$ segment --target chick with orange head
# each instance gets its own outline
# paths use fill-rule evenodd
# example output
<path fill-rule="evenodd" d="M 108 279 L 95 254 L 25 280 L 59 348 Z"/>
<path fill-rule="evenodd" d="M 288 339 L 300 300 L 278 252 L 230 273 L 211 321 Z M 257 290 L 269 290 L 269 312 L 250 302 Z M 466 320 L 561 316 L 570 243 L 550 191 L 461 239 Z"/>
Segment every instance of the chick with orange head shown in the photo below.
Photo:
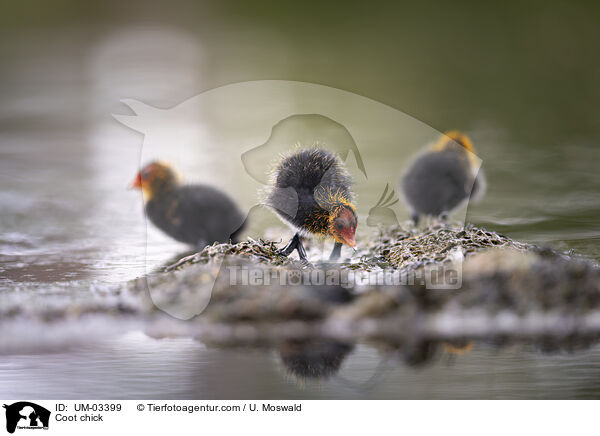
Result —
<path fill-rule="evenodd" d="M 355 207 L 352 202 L 351 178 L 338 156 L 328 150 L 317 148 L 310 148 L 296 151 L 283 159 L 277 164 L 264 202 L 286 223 L 297 232 L 281 253 L 286 256 L 297 250 L 301 260 L 307 261 L 306 253 L 301 239 L 310 234 L 334 239 L 334 246 L 330 259 L 340 258 L 342 245 L 356 247 L 355 236 L 357 225 L 357 216 Z"/>
<path fill-rule="evenodd" d="M 189 244 L 199 250 L 214 242 L 221 242 L 236 241 L 244 222 L 244 217 L 235 203 L 230 197 L 216 188 L 206 185 L 181 183 L 175 171 L 168 165 L 161 162 L 155 161 L 146 165 L 140 170 L 132 183 L 130 187 L 142 190 L 145 203 L 145 211 L 147 216 L 154 225 L 173 238 L 181 242 Z"/>
<path fill-rule="evenodd" d="M 444 218 L 468 199 L 479 199 L 483 193 L 485 186 L 484 174 L 479 169 L 478 160 L 471 140 L 465 135 L 457 131 L 450 131 L 442 135 L 434 146 L 432 150 L 420 156 L 412 165 L 403 178 L 402 187 L 405 199 L 411 211 L 411 216 L 415 224 L 418 224 L 420 217 L 424 215 Z"/>

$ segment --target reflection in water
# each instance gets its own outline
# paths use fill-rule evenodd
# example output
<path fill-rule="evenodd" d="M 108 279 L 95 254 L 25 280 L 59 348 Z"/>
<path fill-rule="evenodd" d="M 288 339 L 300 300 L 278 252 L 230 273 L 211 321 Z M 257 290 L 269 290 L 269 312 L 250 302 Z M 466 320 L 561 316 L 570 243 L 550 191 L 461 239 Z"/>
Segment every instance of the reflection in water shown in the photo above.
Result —
<path fill-rule="evenodd" d="M 344 359 L 352 351 L 353 346 L 349 344 L 337 341 L 318 339 L 313 340 L 291 341 L 284 341 L 276 347 L 279 354 L 281 361 L 286 369 L 290 373 L 300 379 L 311 378 L 326 378 L 338 372 Z"/>
<path fill-rule="evenodd" d="M 402 360 L 409 366 L 419 366 L 431 361 L 436 354 L 438 348 L 438 344 L 432 341 L 425 340 L 412 344 L 411 344 L 401 349 Z"/>
<path fill-rule="evenodd" d="M 354 351 L 355 345 L 350 343 L 321 338 L 308 340 L 284 341 L 275 347 L 285 370 L 300 381 L 308 379 L 327 379 L 339 373 L 346 358 Z M 382 382 L 386 375 L 394 366 L 403 365 L 410 367 L 420 367 L 426 364 L 435 362 L 436 357 L 447 356 L 455 357 L 471 351 L 473 347 L 473 342 L 465 340 L 455 340 L 457 341 L 439 343 L 432 341 L 421 341 L 417 343 L 394 347 L 389 344 L 382 343 L 378 344 L 380 358 L 377 364 L 377 360 L 373 361 L 372 373 L 368 379 L 363 381 L 357 381 L 350 378 L 340 377 L 335 379 L 349 388 L 358 391 L 364 391 L 376 388 L 376 384 Z"/>
<path fill-rule="evenodd" d="M 6 396 L 17 398 L 88 398 L 91 391 L 97 398 L 216 399 L 278 398 L 297 399 L 353 398 L 357 399 L 490 398 L 596 398 L 600 389 L 600 369 L 597 364 L 600 354 L 600 347 L 596 343 L 572 353 L 560 346 L 551 353 L 536 351 L 536 344 L 479 342 L 467 354 L 448 353 L 441 344 L 422 343 L 411 346 L 393 346 L 384 343 L 354 344 L 324 339 L 303 342 L 293 341 L 274 345 L 276 356 L 263 349 L 207 347 L 189 338 L 152 339 L 140 333 L 131 333 L 89 345 L 82 345 L 67 352 L 4 355 L 0 367 L 0 383 Z"/>
<path fill-rule="evenodd" d="M 456 355 L 460 355 L 468 352 L 472 350 L 473 346 L 473 342 L 468 340 L 454 340 L 456 341 L 442 343 L 442 345 L 445 351 L 451 354 Z"/>

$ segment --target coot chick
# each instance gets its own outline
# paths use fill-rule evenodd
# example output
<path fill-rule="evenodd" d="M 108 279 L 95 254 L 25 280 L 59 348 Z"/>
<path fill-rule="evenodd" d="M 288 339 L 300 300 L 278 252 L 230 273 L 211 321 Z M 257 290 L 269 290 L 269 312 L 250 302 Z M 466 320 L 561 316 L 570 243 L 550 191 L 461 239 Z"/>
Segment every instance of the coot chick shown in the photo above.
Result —
<path fill-rule="evenodd" d="M 281 160 L 275 169 L 272 180 L 266 195 L 265 204 L 274 210 L 281 219 L 295 229 L 296 234 L 280 254 L 287 256 L 297 249 L 301 261 L 307 261 L 306 253 L 302 243 L 302 237 L 312 234 L 333 239 L 335 243 L 330 259 L 339 259 L 342 244 L 356 247 L 355 236 L 357 224 L 357 217 L 354 205 L 352 204 L 351 177 L 340 160 L 335 154 L 323 149 L 312 148 L 297 151 Z"/>
<path fill-rule="evenodd" d="M 148 164 L 138 173 L 130 187 L 142 190 L 146 204 L 145 209 L 147 216 L 154 225 L 173 238 L 193 246 L 199 250 L 214 242 L 235 242 L 244 222 L 244 217 L 232 199 L 222 192 L 212 187 L 205 185 L 187 185 L 181 184 L 175 172 L 166 164 L 156 161 Z"/>
<path fill-rule="evenodd" d="M 438 216 L 444 218 L 464 201 L 470 198 L 476 199 L 482 194 L 484 186 L 483 176 L 481 170 L 477 175 L 477 160 L 472 142 L 467 136 L 457 131 L 451 131 L 442 135 L 435 145 L 433 150 L 419 157 L 404 176 L 402 186 L 405 198 L 411 211 L 411 216 L 416 226 L 421 215 Z"/>

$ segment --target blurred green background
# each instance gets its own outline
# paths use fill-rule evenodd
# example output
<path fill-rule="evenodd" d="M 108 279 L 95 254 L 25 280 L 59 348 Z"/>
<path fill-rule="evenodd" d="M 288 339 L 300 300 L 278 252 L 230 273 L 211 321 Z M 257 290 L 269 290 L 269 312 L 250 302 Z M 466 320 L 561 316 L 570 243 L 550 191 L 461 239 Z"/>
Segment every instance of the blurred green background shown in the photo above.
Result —
<path fill-rule="evenodd" d="M 95 1 L 5 2 L 0 20 L 2 32 L 2 84 L 4 91 L 11 86 L 10 61 L 30 54 L 59 55 L 70 49 L 71 68 L 81 68 L 88 50 L 104 36 L 133 26 L 154 26 L 183 32 L 200 44 L 205 65 L 202 86 L 206 89 L 233 82 L 272 78 L 303 81 L 329 85 L 367 96 L 400 109 L 440 130 L 453 126 L 470 127 L 482 120 L 492 120 L 521 135 L 557 142 L 573 137 L 597 134 L 600 122 L 595 110 L 600 98 L 600 59 L 598 53 L 600 6 L 597 2 L 506 2 L 485 4 L 481 2 L 272 2 L 258 1 L 144 2 Z M 163 105 L 175 102 L 186 96 L 172 95 L 171 100 L 150 102 Z M 35 85 L 45 79 L 41 74 Z"/>
<path fill-rule="evenodd" d="M 121 189 L 133 175 L 143 139 L 114 121 L 111 113 L 130 113 L 119 100 L 130 97 L 161 108 L 168 108 L 202 92 L 225 84 L 262 79 L 280 79 L 310 82 L 342 89 L 385 103 L 441 131 L 458 128 L 472 136 L 489 182 L 487 194 L 482 203 L 469 206 L 468 221 L 529 241 L 550 245 L 600 260 L 600 175 L 597 169 L 600 135 L 600 57 L 598 53 L 600 6 L 597 2 L 430 3 L 416 2 L 273 2 L 239 1 L 166 2 L 64 1 L 5 2 L 0 17 L 0 205 L 4 210 L 3 266 L 33 262 L 29 249 L 64 241 L 52 253 L 60 253 L 71 241 L 90 249 L 74 257 L 89 259 L 65 269 L 80 277 L 82 270 L 110 269 L 139 258 L 145 236 L 140 204 Z M 101 266 L 95 261 L 107 253 L 106 240 L 110 238 L 112 252 Z M 19 269 L 9 274 L 18 280 L 25 272 Z M 398 178 L 405 164 L 398 162 Z M 65 219 L 71 224 L 65 235 Z"/>

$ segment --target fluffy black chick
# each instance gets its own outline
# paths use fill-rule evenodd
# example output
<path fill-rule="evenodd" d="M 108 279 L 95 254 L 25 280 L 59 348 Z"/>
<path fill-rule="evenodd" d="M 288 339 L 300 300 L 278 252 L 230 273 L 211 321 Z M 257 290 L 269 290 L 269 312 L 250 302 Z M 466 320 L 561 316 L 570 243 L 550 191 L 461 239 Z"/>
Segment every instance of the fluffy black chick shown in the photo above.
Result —
<path fill-rule="evenodd" d="M 297 250 L 301 260 L 306 261 L 306 254 L 302 242 L 302 237 L 311 234 L 334 239 L 335 243 L 330 259 L 335 259 L 340 256 L 342 243 L 352 247 L 356 247 L 355 236 L 357 224 L 357 217 L 354 205 L 352 204 L 351 179 L 343 164 L 335 154 L 323 149 L 311 148 L 297 151 L 282 159 L 276 167 L 264 203 L 276 212 L 281 219 L 296 230 L 296 234 L 281 253 L 286 256 Z"/>
<path fill-rule="evenodd" d="M 440 216 L 444 218 L 464 201 L 470 198 L 477 198 L 482 194 L 484 186 L 484 179 L 481 171 L 477 172 L 478 167 L 473 145 L 467 136 L 457 131 L 451 131 L 442 135 L 432 151 L 425 153 L 416 160 L 404 176 L 402 186 L 404 197 L 411 211 L 411 216 L 416 226 L 421 215 Z"/>
<path fill-rule="evenodd" d="M 156 161 L 148 164 L 139 171 L 131 186 L 143 191 L 146 213 L 151 222 L 168 235 L 177 240 L 195 247 L 199 250 L 214 242 L 237 241 L 236 235 L 243 229 L 244 217 L 232 199 L 219 190 L 207 185 L 185 185 L 180 183 L 176 174 L 168 165 Z"/>

